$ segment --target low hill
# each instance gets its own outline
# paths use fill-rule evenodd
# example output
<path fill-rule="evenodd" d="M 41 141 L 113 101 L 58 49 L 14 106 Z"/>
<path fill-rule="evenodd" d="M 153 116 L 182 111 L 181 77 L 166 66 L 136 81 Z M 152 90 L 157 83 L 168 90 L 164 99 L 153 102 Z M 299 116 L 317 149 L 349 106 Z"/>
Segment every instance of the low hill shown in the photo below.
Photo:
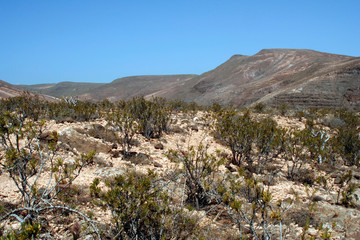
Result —
<path fill-rule="evenodd" d="M 26 85 L 18 85 L 19 88 L 30 91 L 40 94 L 44 94 L 49 95 L 60 98 L 64 96 L 77 96 L 83 94 L 92 90 L 93 89 L 101 86 L 105 84 L 101 83 L 97 83 L 75 82 L 59 82 L 61 83 L 53 84 L 48 84 Z"/>
<path fill-rule="evenodd" d="M 22 90 L 18 89 L 12 85 L 4 81 L 0 80 L 0 99 L 3 98 L 13 97 L 21 95 L 23 92 Z"/>
<path fill-rule="evenodd" d="M 23 89 L 15 85 L 13 85 L 4 81 L 0 80 L 0 99 L 5 98 L 15 97 L 17 96 L 24 95 L 26 92 L 33 96 L 35 95 L 34 93 L 25 89 Z M 41 94 L 35 94 L 40 96 L 40 98 L 49 101 L 57 101 L 57 99 L 55 97 L 48 95 Z"/>
<path fill-rule="evenodd" d="M 172 87 L 182 85 L 186 81 L 192 78 L 197 75 L 152 75 L 148 76 L 136 76 L 120 78 L 115 80 L 108 84 L 105 84 L 99 87 L 95 88 L 79 97 L 83 99 L 98 100 L 108 99 L 112 101 L 116 101 L 122 99 L 128 99 L 137 96 L 150 96 Z"/>

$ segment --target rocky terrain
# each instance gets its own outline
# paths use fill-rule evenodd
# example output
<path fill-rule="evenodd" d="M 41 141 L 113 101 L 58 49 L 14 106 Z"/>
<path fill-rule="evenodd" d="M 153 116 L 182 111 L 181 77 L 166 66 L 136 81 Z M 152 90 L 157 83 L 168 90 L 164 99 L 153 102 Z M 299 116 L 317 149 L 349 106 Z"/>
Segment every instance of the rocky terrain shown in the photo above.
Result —
<path fill-rule="evenodd" d="M 175 209 L 181 209 L 188 218 L 186 227 L 195 222 L 196 231 L 183 239 L 192 239 L 196 236 L 208 239 L 238 239 L 240 234 L 247 239 L 261 239 L 262 230 L 261 211 L 254 215 L 254 225 L 259 236 L 255 237 L 244 219 L 236 217 L 236 205 L 229 204 L 225 196 L 213 198 L 203 206 L 197 207 L 188 202 L 189 195 L 185 189 L 186 183 L 185 167 L 181 161 L 175 161 L 169 152 L 178 150 L 178 153 L 191 152 L 191 147 L 206 146 L 206 155 L 198 156 L 214 156 L 206 159 L 222 159 L 226 162 L 220 163 L 207 178 L 211 178 L 218 194 L 222 193 L 221 186 L 226 188 L 236 184 L 242 186 L 237 196 L 243 195 L 247 185 L 250 192 L 261 190 L 261 194 L 269 192 L 269 208 L 265 217 L 269 236 L 273 239 L 307 239 L 311 237 L 318 239 L 360 239 L 360 200 L 354 197 L 360 194 L 359 189 L 351 193 L 344 190 L 353 185 L 360 186 L 360 172 L 357 166 L 346 166 L 339 156 L 334 164 L 330 155 L 324 163 L 316 164 L 318 158 L 309 156 L 310 160 L 304 161 L 301 176 L 293 179 L 289 178 L 289 159 L 282 155 L 272 157 L 260 172 L 260 161 L 254 165 L 244 162 L 239 166 L 233 164 L 231 149 L 214 134 L 216 119 L 211 111 L 175 111 L 170 114 L 166 131 L 159 136 L 151 138 L 144 137 L 138 130 L 132 139 L 130 155 L 123 156 L 120 133 L 107 117 L 98 116 L 90 120 L 80 122 L 69 119 L 47 120 L 37 139 L 48 144 L 55 140 L 59 148 L 54 159 L 60 159 L 60 168 L 74 165 L 81 154 L 95 151 L 96 153 L 90 164 L 84 166 L 79 175 L 68 187 L 67 195 L 53 199 L 75 207 L 76 211 L 87 213 L 102 232 L 102 238 L 106 239 L 114 237 L 111 229 L 115 227 L 111 220 L 113 216 L 110 210 L 96 203 L 100 199 L 93 196 L 90 186 L 94 179 L 100 179 L 99 190 L 106 191 L 110 188 L 103 183 L 116 176 L 125 176 L 130 172 L 145 176 L 149 169 L 159 175 L 162 188 L 169 196 L 170 201 L 169 206 Z M 256 121 L 273 119 L 279 128 L 297 131 L 301 131 L 308 127 L 307 122 L 311 118 L 319 126 L 333 137 L 342 121 L 333 112 L 323 113 L 309 112 L 281 114 L 267 113 L 262 108 L 262 113 L 251 112 L 251 118 Z M 0 176 L 0 202 L 5 213 L 22 206 L 19 189 L 10 177 L 5 167 L 9 158 L 5 150 L 8 146 L 3 144 L 0 149 L 2 169 Z M 74 239 L 75 223 L 87 226 L 79 215 L 57 212 L 62 218 L 43 227 L 39 239 Z M 0 223 L 1 235 L 20 228 L 20 222 L 10 216 Z M 44 165 L 43 173 L 36 185 L 36 189 L 46 189 L 54 165 Z M 244 221 L 244 232 L 240 233 L 236 219 Z M 89 239 L 88 231 L 83 230 L 80 239 Z M 254 147 L 252 151 L 254 160 L 259 153 Z M 352 174 L 349 181 L 345 180 L 348 171 Z M 2 128 L 1 136 L 6 136 L 6 128 Z M 246 211 L 247 202 L 243 202 L 242 211 Z M 47 215 L 42 215 L 42 219 L 52 219 Z M 47 201 L 43 194 L 39 201 Z M 353 197 L 344 202 L 344 196 Z M 266 194 L 259 199 L 265 199 Z M 294 161 L 290 165 L 298 163 Z"/>

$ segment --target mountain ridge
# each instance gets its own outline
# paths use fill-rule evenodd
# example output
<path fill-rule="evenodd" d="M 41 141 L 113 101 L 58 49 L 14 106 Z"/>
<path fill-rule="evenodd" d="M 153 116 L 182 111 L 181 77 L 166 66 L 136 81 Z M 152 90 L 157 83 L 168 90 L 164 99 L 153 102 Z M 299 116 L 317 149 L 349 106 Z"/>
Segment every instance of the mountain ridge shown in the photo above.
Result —
<path fill-rule="evenodd" d="M 79 82 L 75 82 L 65 81 L 63 82 L 46 84 L 24 85 L 17 85 L 19 88 L 30 91 L 40 94 L 44 94 L 53 96 L 59 98 L 63 97 L 64 96 L 76 96 L 87 92 L 94 88 L 101 86 L 104 83 L 97 83 Z"/>
<path fill-rule="evenodd" d="M 195 101 L 201 104 L 208 104 L 213 101 L 215 101 L 225 104 L 232 104 L 238 106 L 247 106 L 263 100 L 272 105 L 276 105 L 284 103 L 291 98 L 277 98 L 277 101 L 264 98 L 268 94 L 279 95 L 274 93 L 276 89 L 281 94 L 281 89 L 289 91 L 296 87 L 309 81 L 313 81 L 317 78 L 323 78 L 330 72 L 336 70 L 340 71 L 348 65 L 354 64 L 359 67 L 360 62 L 358 58 L 348 56 L 323 53 L 311 50 L 305 50 L 283 49 L 279 50 L 273 49 L 268 50 L 263 50 L 256 54 L 251 56 L 240 56 L 234 55 L 227 61 L 213 70 L 203 74 L 192 80 L 189 86 L 183 87 L 189 90 L 179 89 L 170 95 L 177 96 L 184 95 L 184 92 L 191 93 L 185 100 Z M 347 81 L 343 82 L 341 87 L 346 88 L 348 84 L 356 91 L 355 96 L 360 94 L 353 85 L 359 86 L 359 77 L 355 71 L 351 78 Z M 321 107 L 321 104 L 311 104 L 312 99 L 310 98 L 304 102 L 306 103 L 289 101 L 291 105 L 298 105 L 316 107 Z M 342 107 L 333 102 L 333 107 Z M 321 95 L 325 94 L 329 89 L 325 89 Z M 357 109 L 359 104 L 355 103 Z M 162 97 L 169 97 L 166 94 Z M 322 96 L 324 100 L 329 101 Z M 305 92 L 304 95 L 309 94 Z"/>
<path fill-rule="evenodd" d="M 355 57 L 321 52 L 308 49 L 275 49 L 264 49 L 251 56 L 236 54 L 214 69 L 199 75 L 190 74 L 168 75 L 152 75 L 132 76 L 116 79 L 111 82 L 90 86 L 85 84 L 79 91 L 71 90 L 65 88 L 75 88 L 70 83 L 62 89 L 57 84 L 57 89 L 53 86 L 43 86 L 62 93 L 77 95 L 81 99 L 96 101 L 106 99 L 113 101 L 131 98 L 135 96 L 156 97 L 162 97 L 173 100 L 178 99 L 188 102 L 194 101 L 203 106 L 215 102 L 222 104 L 232 104 L 236 106 L 247 106 L 261 102 L 271 105 L 288 104 L 293 106 L 314 107 L 346 107 L 360 109 L 360 57 Z"/>

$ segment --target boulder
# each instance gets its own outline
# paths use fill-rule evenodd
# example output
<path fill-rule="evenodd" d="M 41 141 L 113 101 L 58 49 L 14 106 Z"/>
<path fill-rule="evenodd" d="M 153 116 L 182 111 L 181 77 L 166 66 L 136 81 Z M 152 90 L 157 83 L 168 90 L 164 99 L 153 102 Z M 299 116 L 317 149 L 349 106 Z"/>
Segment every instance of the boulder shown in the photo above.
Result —
<path fill-rule="evenodd" d="M 49 131 L 44 131 L 46 132 L 42 132 L 39 137 L 39 140 L 42 141 L 46 142 L 50 142 L 56 139 L 55 138 L 55 137 L 53 132 Z"/>
<path fill-rule="evenodd" d="M 120 168 L 104 167 L 105 168 L 101 168 L 95 171 L 95 174 L 101 177 L 113 177 L 119 175 L 125 174 L 126 172 L 126 170 Z"/>
<path fill-rule="evenodd" d="M 199 131 L 199 129 L 197 125 L 193 124 L 189 125 L 188 124 L 188 129 L 192 130 L 193 131 L 197 131 L 195 132 Z"/>
<path fill-rule="evenodd" d="M 156 149 L 163 150 L 164 148 L 163 144 L 162 143 L 158 143 L 154 145 L 155 150 Z"/>
<path fill-rule="evenodd" d="M 69 128 L 59 133 L 59 141 L 67 145 L 72 149 L 76 149 L 77 151 L 86 153 L 92 151 L 107 153 L 111 150 L 111 145 L 102 142 L 93 138 L 80 133 L 75 130 L 71 128 Z"/>

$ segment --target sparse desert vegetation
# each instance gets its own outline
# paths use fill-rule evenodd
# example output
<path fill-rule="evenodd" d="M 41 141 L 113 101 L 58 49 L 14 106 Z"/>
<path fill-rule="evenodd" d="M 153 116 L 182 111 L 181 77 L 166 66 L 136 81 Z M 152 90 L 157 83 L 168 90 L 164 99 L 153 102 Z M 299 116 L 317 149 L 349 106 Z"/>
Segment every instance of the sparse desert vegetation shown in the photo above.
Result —
<path fill-rule="evenodd" d="M 106 100 L 96 103 L 64 98 L 60 101 L 49 102 L 41 100 L 35 96 L 25 95 L 0 100 L 0 165 L 0 239 L 354 239 L 360 239 L 360 205 L 359 196 L 360 177 L 359 162 L 360 156 L 359 113 L 340 109 L 305 109 L 297 110 L 284 105 L 278 108 L 271 108 L 259 103 L 252 108 L 239 109 L 214 103 L 211 107 L 204 107 L 179 101 L 167 101 L 161 98 L 145 99 L 140 96 L 127 101 L 110 102 Z"/>

